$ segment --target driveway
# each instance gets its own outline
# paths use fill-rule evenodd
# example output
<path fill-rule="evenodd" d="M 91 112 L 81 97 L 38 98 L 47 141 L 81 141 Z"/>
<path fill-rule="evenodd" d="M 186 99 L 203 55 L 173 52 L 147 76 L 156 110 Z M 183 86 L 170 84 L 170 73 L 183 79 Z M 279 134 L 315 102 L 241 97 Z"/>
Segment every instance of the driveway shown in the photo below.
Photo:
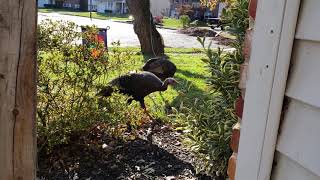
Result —
<path fill-rule="evenodd" d="M 45 19 L 60 20 L 64 20 L 71 21 L 79 25 L 95 25 L 101 28 L 103 27 L 110 26 L 110 30 L 108 32 L 108 45 L 112 42 L 120 40 L 121 46 L 139 46 L 140 44 L 138 39 L 133 29 L 133 25 L 131 24 L 116 22 L 109 20 L 89 19 L 91 18 L 57 14 L 59 13 L 38 13 L 38 23 Z M 195 37 L 190 36 L 183 34 L 178 33 L 177 30 L 162 29 L 158 28 L 159 32 L 162 36 L 166 47 L 183 48 L 201 48 L 200 44 Z M 215 41 L 212 44 L 212 49 L 218 46 Z M 210 44 L 208 40 L 207 45 Z"/>

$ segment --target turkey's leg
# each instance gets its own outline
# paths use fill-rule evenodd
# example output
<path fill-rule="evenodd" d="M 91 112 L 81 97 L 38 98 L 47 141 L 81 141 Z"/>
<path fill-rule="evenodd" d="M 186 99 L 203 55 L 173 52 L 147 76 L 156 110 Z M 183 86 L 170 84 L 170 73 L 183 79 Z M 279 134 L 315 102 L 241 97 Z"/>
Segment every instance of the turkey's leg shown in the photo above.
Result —
<path fill-rule="evenodd" d="M 153 121 L 154 118 L 149 114 L 147 110 L 143 100 L 141 101 L 140 102 L 141 106 L 144 110 L 145 113 L 149 116 L 150 120 L 151 127 L 148 128 L 146 137 L 148 141 L 152 144 L 152 140 L 153 130 L 155 125 Z"/>

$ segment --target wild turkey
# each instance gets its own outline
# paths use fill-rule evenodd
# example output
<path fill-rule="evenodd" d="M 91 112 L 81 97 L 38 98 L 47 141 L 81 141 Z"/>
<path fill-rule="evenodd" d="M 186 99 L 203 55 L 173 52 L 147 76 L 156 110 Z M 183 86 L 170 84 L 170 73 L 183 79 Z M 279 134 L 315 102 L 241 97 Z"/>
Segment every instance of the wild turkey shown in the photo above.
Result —
<path fill-rule="evenodd" d="M 146 107 L 144 101 L 144 97 L 154 92 L 159 91 L 163 91 L 167 90 L 169 84 L 170 85 L 174 85 L 178 82 L 173 78 L 168 78 L 163 81 L 157 77 L 157 76 L 152 73 L 144 71 L 142 71 L 144 72 L 127 74 L 119 77 L 113 80 L 109 83 L 107 87 L 103 88 L 99 93 L 99 95 L 106 97 L 111 96 L 114 90 L 114 86 L 118 88 L 120 93 L 125 94 L 131 96 L 127 103 L 131 103 L 133 99 L 134 100 L 139 101 L 141 106 L 146 112 Z"/>
<path fill-rule="evenodd" d="M 164 57 L 155 57 L 157 58 L 153 58 L 149 59 L 143 67 L 142 69 L 145 71 L 146 71 L 150 72 L 154 74 L 158 77 L 163 81 L 167 78 L 172 77 L 173 77 L 176 71 L 176 67 L 174 63 L 173 63 Z"/>

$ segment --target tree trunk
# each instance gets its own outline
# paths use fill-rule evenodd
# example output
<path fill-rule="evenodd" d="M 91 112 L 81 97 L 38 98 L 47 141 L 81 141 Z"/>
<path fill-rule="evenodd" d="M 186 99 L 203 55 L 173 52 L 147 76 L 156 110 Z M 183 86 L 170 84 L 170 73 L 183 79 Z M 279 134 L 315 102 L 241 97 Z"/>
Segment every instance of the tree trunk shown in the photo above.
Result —
<path fill-rule="evenodd" d="M 130 14 L 132 14 L 134 18 L 134 30 L 138 37 L 141 45 L 141 50 L 144 55 L 158 56 L 162 56 L 164 53 L 164 45 L 163 40 L 160 34 L 157 30 L 155 25 L 153 21 L 152 15 L 150 11 L 150 1 L 148 0 L 126 0 Z"/>

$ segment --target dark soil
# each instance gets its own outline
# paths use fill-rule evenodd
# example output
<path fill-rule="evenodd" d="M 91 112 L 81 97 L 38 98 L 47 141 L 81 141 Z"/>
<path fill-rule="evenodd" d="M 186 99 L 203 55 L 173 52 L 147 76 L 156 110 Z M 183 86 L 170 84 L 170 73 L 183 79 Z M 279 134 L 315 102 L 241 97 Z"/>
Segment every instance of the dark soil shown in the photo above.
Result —
<path fill-rule="evenodd" d="M 228 38 L 221 36 L 214 31 L 209 29 L 200 28 L 194 27 L 189 27 L 191 28 L 181 29 L 179 31 L 180 33 L 185 34 L 192 36 L 201 37 L 212 37 L 212 40 L 217 42 L 218 45 L 229 46 L 236 40 Z"/>
<path fill-rule="evenodd" d="M 128 140 L 123 140 L 112 138 L 98 125 L 88 133 L 73 137 L 72 144 L 62 146 L 54 148 L 51 154 L 39 153 L 38 160 L 38 176 L 42 179 L 59 180 L 70 179 L 75 180 L 79 179 L 88 180 L 121 180 L 125 179 L 132 180 L 146 180 L 150 179 L 167 180 L 174 180 L 178 179 L 189 180 L 197 179 L 201 180 L 214 179 L 205 175 L 196 175 L 195 170 L 192 164 L 196 163 L 200 163 L 191 152 L 184 148 L 181 142 L 181 134 L 164 125 L 160 125 L 155 127 L 152 143 L 146 140 L 146 128 L 142 128 L 137 132 L 138 136 L 133 136 L 129 133 L 124 135 Z"/>

